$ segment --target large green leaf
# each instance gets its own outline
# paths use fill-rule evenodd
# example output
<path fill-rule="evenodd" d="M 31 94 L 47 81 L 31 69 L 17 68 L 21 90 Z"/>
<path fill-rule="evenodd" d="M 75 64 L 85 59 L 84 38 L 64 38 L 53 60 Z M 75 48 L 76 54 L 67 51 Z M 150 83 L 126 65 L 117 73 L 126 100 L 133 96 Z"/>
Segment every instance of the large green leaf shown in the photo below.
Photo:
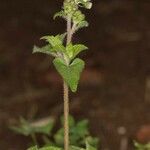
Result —
<path fill-rule="evenodd" d="M 80 78 L 80 75 L 84 67 L 84 61 L 78 58 L 75 59 L 71 64 L 67 66 L 62 59 L 58 58 L 55 58 L 53 62 L 55 67 L 64 80 L 69 86 L 72 92 L 76 92 L 77 90 L 78 83 Z"/>

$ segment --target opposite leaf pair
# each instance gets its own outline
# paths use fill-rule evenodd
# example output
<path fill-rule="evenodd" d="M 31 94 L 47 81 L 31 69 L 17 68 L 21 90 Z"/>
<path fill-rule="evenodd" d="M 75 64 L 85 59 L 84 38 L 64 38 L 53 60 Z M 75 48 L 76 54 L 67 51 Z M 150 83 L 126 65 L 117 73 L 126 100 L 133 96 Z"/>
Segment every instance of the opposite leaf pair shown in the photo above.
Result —
<path fill-rule="evenodd" d="M 75 58 L 78 54 L 84 50 L 88 49 L 87 47 L 82 44 L 78 44 L 74 45 L 71 43 L 69 43 L 66 47 L 63 45 L 63 41 L 65 37 L 65 34 L 61 34 L 63 35 L 49 36 L 45 36 L 41 38 L 44 39 L 49 43 L 49 44 L 41 48 L 34 46 L 33 53 L 37 53 L 38 52 L 43 53 L 54 56 L 55 58 L 53 62 L 55 67 L 64 80 L 68 85 L 70 88 L 72 92 L 76 92 L 81 73 L 84 68 L 84 61 L 78 58 L 75 59 Z"/>

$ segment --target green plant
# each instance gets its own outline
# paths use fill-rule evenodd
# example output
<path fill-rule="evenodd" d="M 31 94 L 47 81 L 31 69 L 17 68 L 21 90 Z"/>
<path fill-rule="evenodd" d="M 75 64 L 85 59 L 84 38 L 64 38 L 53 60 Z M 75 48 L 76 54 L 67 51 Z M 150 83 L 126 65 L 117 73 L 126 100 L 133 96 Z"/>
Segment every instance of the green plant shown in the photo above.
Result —
<path fill-rule="evenodd" d="M 76 92 L 80 76 L 81 73 L 85 65 L 84 61 L 78 58 L 76 58 L 78 54 L 84 50 L 88 49 L 85 45 L 81 44 L 73 44 L 72 42 L 72 38 L 73 34 L 81 28 L 86 27 L 88 26 L 88 22 L 85 19 L 85 15 L 78 9 L 81 7 L 85 7 L 83 8 L 89 9 L 93 6 L 90 0 L 64 0 L 63 6 L 61 11 L 57 12 L 54 16 L 54 20 L 57 17 L 61 17 L 65 19 L 67 22 L 67 33 L 62 34 L 54 36 L 45 36 L 41 38 L 41 39 L 45 40 L 48 44 L 45 46 L 41 48 L 34 46 L 33 53 L 38 53 L 36 52 L 44 53 L 50 55 L 54 57 L 53 63 L 56 69 L 63 79 L 64 81 L 64 150 L 69 150 L 69 119 L 68 121 L 69 113 L 69 88 L 70 88 L 72 92 Z M 66 40 L 65 42 L 65 38 L 66 36 Z"/>
<path fill-rule="evenodd" d="M 61 123 L 61 128 L 60 128 L 54 132 L 53 128 L 54 129 L 55 128 L 54 124 L 54 120 L 50 118 L 46 119 L 41 119 L 43 120 L 31 122 L 26 120 L 22 118 L 20 118 L 20 123 L 16 126 L 12 126 L 11 129 L 17 133 L 26 136 L 31 137 L 33 141 L 33 144 L 40 146 L 40 144 L 37 139 L 36 137 L 40 134 L 41 142 L 44 143 L 45 146 L 54 146 L 63 147 L 64 145 L 64 129 L 62 126 L 64 123 L 64 117 L 61 117 L 60 121 Z M 76 122 L 72 116 L 69 116 L 69 121 L 70 133 L 69 131 L 70 139 L 70 145 L 75 145 L 79 147 L 86 147 L 86 142 L 87 142 L 94 147 L 97 147 L 98 143 L 98 139 L 94 137 L 91 136 L 89 131 L 88 124 L 88 120 L 85 119 L 80 121 Z"/>
<path fill-rule="evenodd" d="M 64 150 L 62 148 L 58 147 L 50 146 L 46 146 L 42 148 L 37 148 L 39 147 L 36 146 L 32 147 L 26 150 Z M 86 143 L 86 148 L 82 148 L 74 146 L 69 146 L 69 150 L 96 150 L 96 148 L 92 147 L 87 141 Z"/>
<path fill-rule="evenodd" d="M 136 150 L 150 150 L 150 143 L 145 144 L 141 144 L 135 141 L 134 144 Z"/>
<path fill-rule="evenodd" d="M 26 136 L 30 136 L 32 139 L 34 144 L 37 145 L 38 145 L 38 140 L 37 142 L 36 134 L 39 134 L 50 135 L 54 125 L 54 120 L 50 118 L 49 118 L 45 120 L 43 119 L 39 121 L 35 122 L 30 122 L 24 119 L 25 118 L 20 118 L 20 122 L 18 126 L 12 126 L 9 128 L 19 134 Z"/>

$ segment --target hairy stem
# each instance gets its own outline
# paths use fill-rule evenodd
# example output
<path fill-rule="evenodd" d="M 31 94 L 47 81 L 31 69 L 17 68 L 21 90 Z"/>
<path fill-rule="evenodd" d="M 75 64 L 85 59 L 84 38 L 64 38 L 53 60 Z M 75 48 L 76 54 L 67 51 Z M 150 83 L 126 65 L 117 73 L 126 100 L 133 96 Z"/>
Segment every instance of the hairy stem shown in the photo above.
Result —
<path fill-rule="evenodd" d="M 64 150 L 69 150 L 69 89 L 67 84 L 64 80 Z M 69 15 L 67 18 L 67 40 L 66 44 L 69 44 L 70 43 L 72 38 L 71 29 L 71 18 Z M 67 63 L 67 65 L 69 65 L 69 61 L 65 63 Z"/>

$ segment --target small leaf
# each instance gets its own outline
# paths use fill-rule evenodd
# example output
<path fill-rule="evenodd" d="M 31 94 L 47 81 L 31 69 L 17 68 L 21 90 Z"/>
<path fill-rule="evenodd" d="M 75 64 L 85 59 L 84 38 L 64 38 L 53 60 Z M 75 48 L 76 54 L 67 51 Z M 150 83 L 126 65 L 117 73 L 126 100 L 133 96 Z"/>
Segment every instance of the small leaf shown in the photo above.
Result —
<path fill-rule="evenodd" d="M 14 126 L 10 127 L 10 129 L 17 133 L 22 135 L 27 136 L 31 135 L 34 131 L 32 127 L 30 126 L 29 122 L 27 122 L 24 118 L 20 118 L 20 124 L 18 126 Z"/>
<path fill-rule="evenodd" d="M 57 45 L 53 47 L 52 50 L 52 51 L 57 52 L 57 51 L 60 52 L 64 52 L 65 51 L 65 47 L 62 45 Z"/>
<path fill-rule="evenodd" d="M 89 48 L 82 44 L 77 44 L 73 46 L 73 58 L 75 58 L 81 51 L 86 50 Z"/>
<path fill-rule="evenodd" d="M 84 150 L 86 149 L 82 148 L 74 146 L 70 146 L 69 150 Z"/>
<path fill-rule="evenodd" d="M 87 140 L 89 144 L 95 147 L 99 146 L 98 145 L 99 139 L 95 137 L 89 136 L 86 138 L 86 142 Z"/>
<path fill-rule="evenodd" d="M 84 67 L 84 61 L 80 60 L 82 59 L 77 58 L 68 66 L 65 64 L 63 60 L 59 58 L 55 58 L 53 62 L 55 67 L 64 80 L 69 86 L 70 87 L 72 92 L 76 92 L 78 84 L 80 77 L 80 75 Z"/>
<path fill-rule="evenodd" d="M 54 121 L 50 118 L 51 119 L 43 120 L 45 119 L 32 123 L 31 126 L 34 130 L 35 133 L 40 133 L 50 135 L 51 130 L 52 130 L 54 125 Z"/>
<path fill-rule="evenodd" d="M 63 146 L 64 144 L 64 129 L 62 128 L 58 130 L 54 136 L 55 143 L 59 146 Z"/>
<path fill-rule="evenodd" d="M 65 17 L 64 11 L 60 11 L 60 12 L 55 13 L 53 19 L 56 19 L 56 17 Z"/>
<path fill-rule="evenodd" d="M 69 58 L 71 59 L 73 56 L 73 54 L 74 52 L 72 43 L 69 43 L 66 47 L 66 52 Z"/>
<path fill-rule="evenodd" d="M 44 36 L 40 39 L 43 39 L 50 43 L 51 46 L 54 47 L 57 45 L 62 45 L 63 44 L 62 40 L 59 40 L 61 39 L 57 36 Z"/>
<path fill-rule="evenodd" d="M 86 143 L 86 150 L 96 150 L 98 149 L 94 147 L 89 144 L 87 140 Z"/>
<path fill-rule="evenodd" d="M 85 21 L 82 21 L 78 24 L 77 29 L 77 30 L 83 28 L 84 27 L 88 27 L 89 23 L 88 22 L 84 20 Z"/>
<path fill-rule="evenodd" d="M 39 48 L 41 47 L 34 46 L 33 51 L 33 53 L 42 53 L 50 55 L 53 55 L 52 47 L 50 45 L 46 45 L 46 46 Z"/>
<path fill-rule="evenodd" d="M 64 40 L 67 34 L 65 31 L 65 33 L 57 35 L 56 37 L 60 39 L 61 41 L 65 41 Z"/>
<path fill-rule="evenodd" d="M 62 150 L 62 148 L 51 146 L 47 146 L 49 147 L 45 147 L 38 149 L 41 150 Z"/>
<path fill-rule="evenodd" d="M 35 147 L 28 148 L 27 150 L 39 150 L 37 146 L 33 146 Z"/>
<path fill-rule="evenodd" d="M 81 51 L 88 49 L 89 48 L 82 44 L 71 45 L 73 44 L 71 43 L 69 44 L 68 44 L 66 48 L 66 52 L 69 57 L 71 60 L 75 58 Z"/>
<path fill-rule="evenodd" d="M 76 131 L 80 136 L 82 138 L 83 138 L 89 134 L 88 127 L 88 120 L 81 120 L 83 121 L 79 121 L 76 126 L 76 130 L 78 131 Z"/>
<path fill-rule="evenodd" d="M 92 7 L 92 3 L 90 2 L 86 2 L 84 5 L 85 8 L 87 9 L 91 9 Z"/>

